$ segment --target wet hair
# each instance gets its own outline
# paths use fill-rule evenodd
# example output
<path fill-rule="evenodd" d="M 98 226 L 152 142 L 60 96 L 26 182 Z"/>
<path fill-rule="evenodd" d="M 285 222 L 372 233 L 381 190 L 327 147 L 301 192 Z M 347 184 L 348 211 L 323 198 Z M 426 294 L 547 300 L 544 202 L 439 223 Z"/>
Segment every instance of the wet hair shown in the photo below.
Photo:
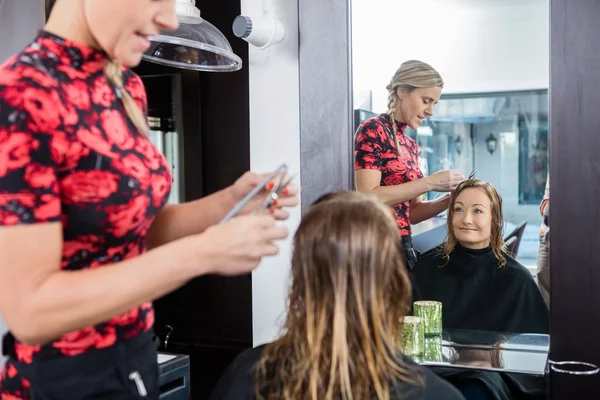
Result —
<path fill-rule="evenodd" d="M 355 400 L 390 399 L 390 382 L 401 381 L 420 384 L 422 377 L 399 360 L 399 335 L 402 317 L 410 310 L 411 288 L 395 221 L 388 207 L 369 196 L 356 192 L 336 192 L 320 197 L 306 212 L 294 237 L 291 274 L 292 282 L 289 294 L 287 316 L 282 336 L 265 347 L 258 364 L 256 394 L 258 399 L 309 399 L 316 400 L 350 399 Z"/>

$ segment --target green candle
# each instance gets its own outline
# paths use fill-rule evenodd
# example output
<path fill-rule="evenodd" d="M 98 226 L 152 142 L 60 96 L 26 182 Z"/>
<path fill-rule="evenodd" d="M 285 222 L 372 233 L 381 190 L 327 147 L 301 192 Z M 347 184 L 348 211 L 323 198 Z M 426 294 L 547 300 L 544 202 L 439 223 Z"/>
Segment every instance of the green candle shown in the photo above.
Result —
<path fill-rule="evenodd" d="M 442 303 L 435 301 L 416 301 L 414 304 L 414 315 L 423 319 L 424 329 L 424 335 L 438 335 L 442 333 Z"/>
<path fill-rule="evenodd" d="M 442 339 L 440 335 L 435 336 L 429 336 L 425 337 L 424 344 L 424 352 L 423 357 L 424 361 L 435 362 L 442 362 L 443 358 L 442 347 Z"/>
<path fill-rule="evenodd" d="M 400 338 L 400 346 L 404 354 L 414 359 L 422 356 L 424 349 L 424 328 L 423 321 L 420 317 L 407 316 L 403 318 L 403 323 Z"/>

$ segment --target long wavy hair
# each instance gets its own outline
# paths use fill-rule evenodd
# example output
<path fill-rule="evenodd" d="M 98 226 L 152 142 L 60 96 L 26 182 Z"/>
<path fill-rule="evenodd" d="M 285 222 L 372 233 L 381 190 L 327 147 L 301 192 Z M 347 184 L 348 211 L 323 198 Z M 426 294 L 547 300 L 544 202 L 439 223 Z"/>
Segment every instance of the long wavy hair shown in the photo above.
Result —
<path fill-rule="evenodd" d="M 443 256 L 447 264 L 454 249 L 458 241 L 455 236 L 453 226 L 454 210 L 456 201 L 461 192 L 467 189 L 475 188 L 483 191 L 489 199 L 491 203 L 491 215 L 492 219 L 490 245 L 492 251 L 498 261 L 498 267 L 501 268 L 506 264 L 506 256 L 507 252 L 502 235 L 503 233 L 504 219 L 502 207 L 502 198 L 494 186 L 487 182 L 476 179 L 462 181 L 451 195 L 447 219 L 447 236 L 442 248 Z"/>
<path fill-rule="evenodd" d="M 305 214 L 295 235 L 291 274 L 292 280 L 288 301 L 288 310 L 282 337 L 266 346 L 258 363 L 256 391 L 258 399 L 313 400 L 348 399 L 363 400 L 375 398 L 386 400 L 390 398 L 390 382 L 401 381 L 419 384 L 423 378 L 398 360 L 401 319 L 409 310 L 412 295 L 396 224 L 389 208 L 372 198 L 357 192 L 338 192 L 322 196 Z"/>

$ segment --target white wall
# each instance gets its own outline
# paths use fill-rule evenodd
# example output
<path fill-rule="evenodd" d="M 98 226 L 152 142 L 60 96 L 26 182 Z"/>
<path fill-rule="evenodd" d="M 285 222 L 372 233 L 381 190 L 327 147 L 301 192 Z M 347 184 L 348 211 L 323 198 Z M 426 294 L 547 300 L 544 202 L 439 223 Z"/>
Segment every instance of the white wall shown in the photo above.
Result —
<path fill-rule="evenodd" d="M 35 37 L 36 31 L 42 27 L 44 22 L 44 0 L 0 0 L 0 64 L 2 63 L 12 55 L 20 50 Z"/>
<path fill-rule="evenodd" d="M 268 12 L 280 19 L 286 27 L 286 36 L 284 41 L 265 50 L 258 50 L 251 45 L 249 49 L 249 64 L 244 68 L 249 68 L 250 80 L 250 162 L 252 171 L 265 172 L 274 169 L 281 163 L 287 163 L 292 174 L 298 174 L 295 181 L 299 184 L 300 154 L 299 105 L 298 27 L 298 1 L 270 0 L 265 2 L 258 0 L 245 0 L 241 2 L 243 14 L 251 16 L 260 15 L 264 3 Z M 253 340 L 255 346 L 271 340 L 278 336 L 286 306 L 286 300 L 289 278 L 291 251 L 291 238 L 300 220 L 300 207 L 296 207 L 286 225 L 290 230 L 290 239 L 282 243 L 280 255 L 264 260 L 262 265 L 253 273 L 252 281 L 253 317 Z"/>
<path fill-rule="evenodd" d="M 418 59 L 429 63 L 441 73 L 445 81 L 445 93 L 483 92 L 549 88 L 549 8 L 547 0 L 534 0 L 519 2 L 499 0 L 485 2 L 458 0 L 435 1 L 431 0 L 353 0 L 353 69 L 355 91 L 373 90 L 373 111 L 385 112 L 387 96 L 385 87 L 400 64 L 408 59 Z"/>

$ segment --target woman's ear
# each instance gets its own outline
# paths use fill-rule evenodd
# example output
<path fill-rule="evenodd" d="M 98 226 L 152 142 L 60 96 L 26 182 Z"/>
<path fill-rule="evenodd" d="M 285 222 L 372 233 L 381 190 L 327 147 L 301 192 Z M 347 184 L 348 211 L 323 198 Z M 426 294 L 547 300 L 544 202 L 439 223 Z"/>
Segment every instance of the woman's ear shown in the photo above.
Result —
<path fill-rule="evenodd" d="M 398 100 L 403 100 L 404 96 L 405 96 L 406 92 L 402 87 L 398 87 L 396 90 L 396 93 Z"/>

